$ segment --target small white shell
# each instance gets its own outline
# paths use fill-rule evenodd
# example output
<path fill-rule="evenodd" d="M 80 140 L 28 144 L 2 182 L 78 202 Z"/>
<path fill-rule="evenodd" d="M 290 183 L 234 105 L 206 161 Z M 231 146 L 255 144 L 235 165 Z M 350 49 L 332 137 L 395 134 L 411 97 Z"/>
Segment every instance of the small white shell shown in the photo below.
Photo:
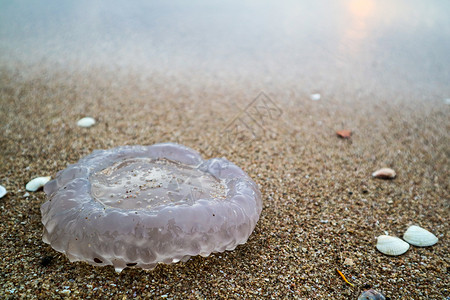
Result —
<path fill-rule="evenodd" d="M 377 243 L 376 248 L 382 253 L 387 255 L 396 256 L 403 254 L 409 249 L 410 245 L 404 241 L 397 237 L 385 235 L 382 235 L 377 238 Z"/>
<path fill-rule="evenodd" d="M 80 127 L 85 127 L 85 128 L 93 126 L 96 122 L 94 118 L 89 117 L 85 117 L 81 119 L 76 123 Z"/>
<path fill-rule="evenodd" d="M 316 94 L 311 94 L 310 96 L 311 100 L 316 101 L 320 100 L 321 99 L 321 95 L 318 93 L 314 93 Z"/>
<path fill-rule="evenodd" d="M 29 191 L 34 192 L 38 190 L 40 188 L 44 186 L 47 182 L 51 180 L 51 177 L 49 176 L 47 177 L 38 177 L 33 179 L 29 182 L 26 185 L 26 190 Z"/>
<path fill-rule="evenodd" d="M 403 235 L 403 239 L 412 245 L 422 247 L 432 246 L 438 242 L 438 238 L 433 234 L 425 229 L 415 225 L 411 225 Z"/>
<path fill-rule="evenodd" d="M 372 176 L 376 178 L 387 179 L 393 179 L 396 177 L 396 173 L 393 169 L 387 168 L 383 168 L 378 170 L 373 173 L 372 172 Z"/>
<path fill-rule="evenodd" d="M 6 196 L 7 191 L 5 187 L 0 185 L 0 198 L 2 198 L 5 194 Z"/>

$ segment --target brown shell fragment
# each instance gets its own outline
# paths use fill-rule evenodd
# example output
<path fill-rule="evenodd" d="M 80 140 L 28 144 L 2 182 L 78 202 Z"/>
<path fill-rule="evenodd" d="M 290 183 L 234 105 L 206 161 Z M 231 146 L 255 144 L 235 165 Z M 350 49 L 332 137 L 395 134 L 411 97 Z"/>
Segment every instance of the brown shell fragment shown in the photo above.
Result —
<path fill-rule="evenodd" d="M 345 139 L 349 139 L 351 136 L 352 132 L 349 130 L 340 130 L 335 133 L 339 136 L 338 137 Z"/>
<path fill-rule="evenodd" d="M 396 173 L 393 169 L 387 168 L 382 168 L 372 173 L 372 175 L 374 178 L 387 179 L 393 179 L 396 177 Z"/>

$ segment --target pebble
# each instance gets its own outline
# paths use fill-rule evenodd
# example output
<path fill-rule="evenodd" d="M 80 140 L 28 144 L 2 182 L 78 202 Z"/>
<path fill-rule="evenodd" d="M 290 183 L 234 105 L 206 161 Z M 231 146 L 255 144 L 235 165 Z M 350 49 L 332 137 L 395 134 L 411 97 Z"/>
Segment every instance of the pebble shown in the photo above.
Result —
<path fill-rule="evenodd" d="M 51 180 L 51 177 L 49 176 L 45 177 L 38 177 L 33 179 L 29 182 L 26 185 L 26 190 L 31 192 L 35 192 L 36 191 L 42 187 L 49 181 Z"/>
<path fill-rule="evenodd" d="M 81 127 L 87 128 L 93 126 L 96 122 L 94 118 L 89 117 L 85 117 L 81 119 L 77 122 L 77 124 L 80 128 Z"/>
<path fill-rule="evenodd" d="M 66 295 L 70 295 L 71 291 L 67 289 L 62 290 L 60 293 Z"/>
<path fill-rule="evenodd" d="M 354 264 L 353 260 L 349 258 L 345 258 L 344 263 L 344 265 L 353 266 Z"/>
<path fill-rule="evenodd" d="M 373 173 L 372 174 L 373 177 L 383 179 L 393 179 L 396 177 L 396 173 L 393 169 L 387 168 L 383 168 L 378 170 Z"/>
<path fill-rule="evenodd" d="M 7 191 L 5 187 L 1 185 L 0 186 L 0 198 L 1 198 L 6 195 Z"/>
<path fill-rule="evenodd" d="M 318 93 L 314 93 L 316 94 L 311 94 L 310 96 L 311 100 L 316 101 L 320 100 L 321 99 L 321 95 Z"/>

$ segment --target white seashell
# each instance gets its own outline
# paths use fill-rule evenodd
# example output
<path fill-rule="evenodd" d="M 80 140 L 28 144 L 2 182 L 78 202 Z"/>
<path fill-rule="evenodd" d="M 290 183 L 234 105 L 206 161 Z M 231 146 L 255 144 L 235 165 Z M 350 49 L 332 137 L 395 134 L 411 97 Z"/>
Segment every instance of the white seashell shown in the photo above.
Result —
<path fill-rule="evenodd" d="M 89 117 L 85 117 L 81 119 L 76 123 L 80 127 L 85 127 L 85 128 L 93 126 L 96 122 L 94 118 Z"/>
<path fill-rule="evenodd" d="M 396 256 L 403 254 L 409 249 L 410 245 L 404 241 L 397 237 L 386 235 L 382 235 L 377 238 L 377 243 L 376 248 L 382 253 L 387 255 Z"/>
<path fill-rule="evenodd" d="M 424 247 L 431 246 L 437 243 L 438 242 L 438 238 L 433 234 L 425 229 L 415 225 L 411 225 L 403 235 L 403 239 L 410 244 L 415 246 Z"/>
<path fill-rule="evenodd" d="M 6 196 L 7 191 L 6 188 L 0 185 L 0 198 L 2 198 L 5 194 Z"/>
<path fill-rule="evenodd" d="M 26 185 L 26 190 L 29 191 L 34 192 L 38 190 L 40 188 L 44 186 L 47 182 L 51 180 L 51 177 L 49 176 L 47 177 L 38 177 L 33 179 L 29 182 Z"/>
<path fill-rule="evenodd" d="M 396 172 L 393 170 L 389 168 L 383 168 L 378 170 L 373 173 L 372 172 L 372 176 L 376 178 L 387 179 L 394 179 L 396 176 Z"/>
<path fill-rule="evenodd" d="M 320 100 L 321 99 L 321 95 L 318 93 L 314 93 L 316 94 L 311 94 L 310 96 L 311 100 L 316 101 Z"/>

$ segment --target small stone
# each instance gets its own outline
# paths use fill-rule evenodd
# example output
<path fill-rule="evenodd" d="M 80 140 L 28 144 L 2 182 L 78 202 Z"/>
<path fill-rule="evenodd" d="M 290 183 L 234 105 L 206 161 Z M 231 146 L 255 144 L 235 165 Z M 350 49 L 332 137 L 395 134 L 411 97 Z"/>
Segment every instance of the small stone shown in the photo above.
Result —
<path fill-rule="evenodd" d="M 7 191 L 5 187 L 1 185 L 0 186 L 0 198 L 1 198 L 6 195 Z"/>
<path fill-rule="evenodd" d="M 393 169 L 387 168 L 382 168 L 372 173 L 372 175 L 374 178 L 387 179 L 393 179 L 396 177 L 396 173 Z"/>
<path fill-rule="evenodd" d="M 344 263 L 344 265 L 353 266 L 354 264 L 353 260 L 349 258 L 345 258 Z"/>
<path fill-rule="evenodd" d="M 321 99 L 321 95 L 318 93 L 314 93 L 316 94 L 311 94 L 310 96 L 311 100 L 316 101 L 320 100 Z"/>
<path fill-rule="evenodd" d="M 87 128 L 93 126 L 96 122 L 94 118 L 89 117 L 85 117 L 81 119 L 77 122 L 77 124 L 80 128 L 81 127 Z"/>
<path fill-rule="evenodd" d="M 302 247 L 301 250 L 305 253 L 308 251 L 307 248 Z"/>
<path fill-rule="evenodd" d="M 30 196 L 31 195 L 27 192 L 22 196 L 25 198 Z"/>
<path fill-rule="evenodd" d="M 33 179 L 29 182 L 26 185 L 26 190 L 29 191 L 34 192 L 41 188 L 42 187 L 49 181 L 51 180 L 51 177 L 49 176 L 45 177 L 38 177 Z"/>
<path fill-rule="evenodd" d="M 60 293 L 66 295 L 66 296 L 70 295 L 71 291 L 67 289 L 62 290 Z"/>

